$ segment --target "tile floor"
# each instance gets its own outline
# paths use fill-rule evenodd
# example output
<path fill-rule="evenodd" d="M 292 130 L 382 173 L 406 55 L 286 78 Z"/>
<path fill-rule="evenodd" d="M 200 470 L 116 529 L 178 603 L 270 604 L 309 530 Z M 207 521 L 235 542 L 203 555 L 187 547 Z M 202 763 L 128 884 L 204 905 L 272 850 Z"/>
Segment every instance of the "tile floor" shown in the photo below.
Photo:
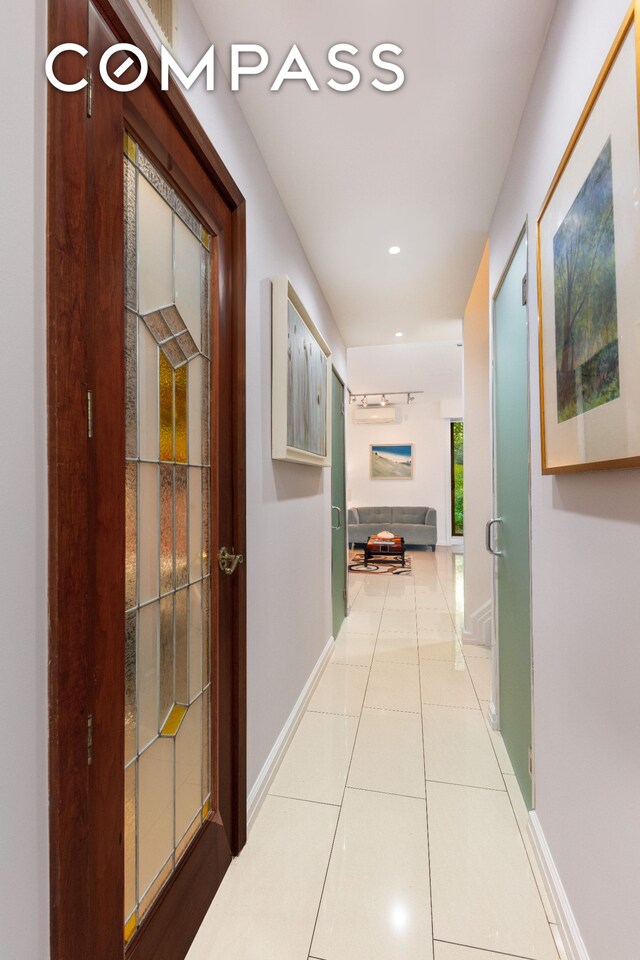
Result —
<path fill-rule="evenodd" d="M 485 716 L 491 681 L 490 661 L 484 649 L 461 644 L 463 558 L 444 549 L 434 553 L 412 552 L 412 575 L 350 575 L 351 612 L 251 832 L 247 847 L 231 866 L 191 948 L 187 960 L 557 960 L 563 956 L 558 933 L 526 833 L 527 815 L 501 737 L 489 729 Z"/>

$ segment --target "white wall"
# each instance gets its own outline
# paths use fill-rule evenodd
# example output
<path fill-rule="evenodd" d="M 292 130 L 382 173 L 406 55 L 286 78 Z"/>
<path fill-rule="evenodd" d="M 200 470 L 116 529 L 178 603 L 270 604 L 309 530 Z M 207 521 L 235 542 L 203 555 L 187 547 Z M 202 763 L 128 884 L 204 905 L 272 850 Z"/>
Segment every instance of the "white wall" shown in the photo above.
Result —
<path fill-rule="evenodd" d="M 2 149 L 2 197 L 0 213 L 0 260 L 4 341 L 0 356 L 0 389 L 2 469 L 0 473 L 0 630 L 1 640 L 0 699 L 6 729 L 0 740 L 0 859 L 3 875 L 0 903 L 0 955 L 15 960 L 44 960 L 48 955 L 47 687 L 45 360 L 44 260 L 45 238 L 44 183 L 45 117 L 45 86 L 42 66 L 45 57 L 46 4 L 41 0 L 24 0 L 11 12 L 10 41 L 3 44 L 0 127 L 5 133 Z"/>
<path fill-rule="evenodd" d="M 638 955 L 638 891 L 640 887 L 640 644 L 637 637 L 640 618 L 640 473 L 637 469 L 542 478 L 540 467 L 540 447 L 536 283 L 530 282 L 531 415 L 532 419 L 532 539 L 536 800 L 536 811 L 592 960 L 630 960 Z M 490 229 L 490 288 L 493 292 L 525 220 L 529 218 L 529 277 L 536 277 L 535 222 L 551 180 L 629 4 L 627 0 L 560 0 L 523 119 L 512 162 Z"/>
<path fill-rule="evenodd" d="M 248 789 L 252 787 L 332 631 L 330 575 L 330 470 L 271 460 L 271 276 L 288 274 L 302 301 L 333 351 L 333 362 L 341 376 L 346 378 L 346 353 L 336 325 L 241 112 L 226 83 L 218 83 L 214 94 L 206 92 L 200 83 L 188 96 L 198 117 L 247 201 L 247 479 L 248 675 Z M 180 31 L 179 60 L 186 66 L 197 63 L 207 43 L 201 24 L 189 0 L 181 0 L 179 16 Z M 303 548 L 312 541 L 314 550 Z"/>
<path fill-rule="evenodd" d="M 405 505 L 433 507 L 437 510 L 438 544 L 450 542 L 450 420 L 441 418 L 440 402 L 426 401 L 417 398 L 409 407 L 405 404 L 398 407 L 397 412 L 400 422 L 387 424 L 355 424 L 352 418 L 353 410 L 346 410 L 349 423 L 347 438 L 347 488 L 350 493 L 349 506 Z M 380 443 L 391 444 L 412 443 L 414 447 L 414 473 L 412 480 L 371 480 L 370 475 L 370 445 Z"/>
<path fill-rule="evenodd" d="M 464 544 L 465 570 L 464 585 L 466 638 L 482 644 L 490 639 L 492 585 L 492 561 L 485 548 L 485 525 L 492 513 L 492 486 L 490 436 L 490 367 L 489 334 L 490 301 L 489 290 L 489 249 L 487 243 L 464 315 L 464 460 L 465 482 L 464 517 Z"/>

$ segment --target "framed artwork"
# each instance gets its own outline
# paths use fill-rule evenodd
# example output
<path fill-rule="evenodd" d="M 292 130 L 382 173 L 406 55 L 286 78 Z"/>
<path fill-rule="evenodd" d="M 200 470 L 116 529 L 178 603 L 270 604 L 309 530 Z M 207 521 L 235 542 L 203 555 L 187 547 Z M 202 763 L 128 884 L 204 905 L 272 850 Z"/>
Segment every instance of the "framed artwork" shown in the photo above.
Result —
<path fill-rule="evenodd" d="M 371 479 L 397 480 L 409 480 L 413 478 L 413 444 L 383 445 L 378 444 L 370 446 L 370 473 Z"/>
<path fill-rule="evenodd" d="M 538 278 L 542 456 L 542 472 L 548 474 L 640 465 L 640 204 L 638 62 L 634 9 L 628 14 L 594 88 L 553 181 L 538 220 Z"/>
<path fill-rule="evenodd" d="M 287 277 L 275 277 L 272 283 L 272 458 L 323 467 L 331 465 L 331 420 L 330 401 L 331 355 L 328 345 L 314 324 Z"/>

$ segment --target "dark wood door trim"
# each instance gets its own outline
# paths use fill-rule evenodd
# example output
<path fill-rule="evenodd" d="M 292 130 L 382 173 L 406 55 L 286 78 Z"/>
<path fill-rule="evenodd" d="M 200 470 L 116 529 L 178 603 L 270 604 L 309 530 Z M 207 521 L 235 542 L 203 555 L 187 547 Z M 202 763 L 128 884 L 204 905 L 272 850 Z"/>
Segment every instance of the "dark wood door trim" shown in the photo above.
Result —
<path fill-rule="evenodd" d="M 89 638 L 97 615 L 94 588 L 96 568 L 91 549 L 93 505 L 90 484 L 92 465 L 87 438 L 87 394 L 94 373 L 88 324 L 91 230 L 96 220 L 89 207 L 92 174 L 85 92 L 67 93 L 48 88 L 47 229 L 47 367 L 49 507 L 49 725 L 51 957 L 57 960 L 96 955 L 94 921 L 99 907 L 91 881 L 91 844 L 100 825 L 92 822 L 88 758 L 88 718 L 94 709 L 95 673 Z M 243 847 L 246 835 L 246 565 L 241 566 L 222 592 L 224 605 L 237 611 L 223 654 L 232 683 L 221 706 L 228 720 L 226 740 L 219 745 L 233 774 L 220 798 L 227 838 L 212 820 L 175 872 L 174 887 L 190 888 L 191 907 L 181 930 L 172 932 L 165 895 L 154 905 L 154 941 L 135 938 L 127 955 L 134 957 L 175 958 L 183 956 L 212 896 L 207 878 Z M 228 220 L 224 269 L 225 286 L 230 292 L 220 322 L 232 358 L 219 389 L 226 397 L 224 414 L 232 425 L 231 449 L 227 450 L 233 481 L 221 495 L 220 512 L 228 518 L 220 536 L 233 534 L 233 546 L 245 554 L 245 201 L 180 91 L 176 87 L 158 97 L 224 201 Z M 159 58 L 126 2 L 99 0 L 96 5 L 120 41 L 132 42 L 146 53 L 149 63 L 146 98 L 159 92 Z M 50 0 L 48 47 L 71 41 L 89 47 L 88 0 Z M 123 103 L 123 115 L 140 127 L 144 97 L 130 96 Z M 70 83 L 78 79 L 78 57 L 58 60 L 57 75 Z M 112 946 L 99 957 L 122 958 L 121 915 Z M 112 891 L 110 914 L 120 893 Z M 117 824 L 109 824 L 106 833 L 117 833 Z M 110 548 L 119 549 L 117 536 Z"/>

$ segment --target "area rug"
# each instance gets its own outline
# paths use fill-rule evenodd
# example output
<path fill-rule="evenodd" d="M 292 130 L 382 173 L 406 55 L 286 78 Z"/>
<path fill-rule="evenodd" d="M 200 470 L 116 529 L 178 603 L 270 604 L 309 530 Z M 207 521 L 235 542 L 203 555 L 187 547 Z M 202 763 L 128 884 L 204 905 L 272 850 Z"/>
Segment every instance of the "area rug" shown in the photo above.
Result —
<path fill-rule="evenodd" d="M 382 559 L 377 556 L 375 562 L 370 561 L 366 567 L 364 564 L 364 553 L 360 552 L 352 555 L 349 565 L 349 570 L 354 573 L 379 574 L 406 575 L 411 574 L 411 556 L 405 553 L 405 566 L 403 567 L 398 560 L 392 559 Z"/>

